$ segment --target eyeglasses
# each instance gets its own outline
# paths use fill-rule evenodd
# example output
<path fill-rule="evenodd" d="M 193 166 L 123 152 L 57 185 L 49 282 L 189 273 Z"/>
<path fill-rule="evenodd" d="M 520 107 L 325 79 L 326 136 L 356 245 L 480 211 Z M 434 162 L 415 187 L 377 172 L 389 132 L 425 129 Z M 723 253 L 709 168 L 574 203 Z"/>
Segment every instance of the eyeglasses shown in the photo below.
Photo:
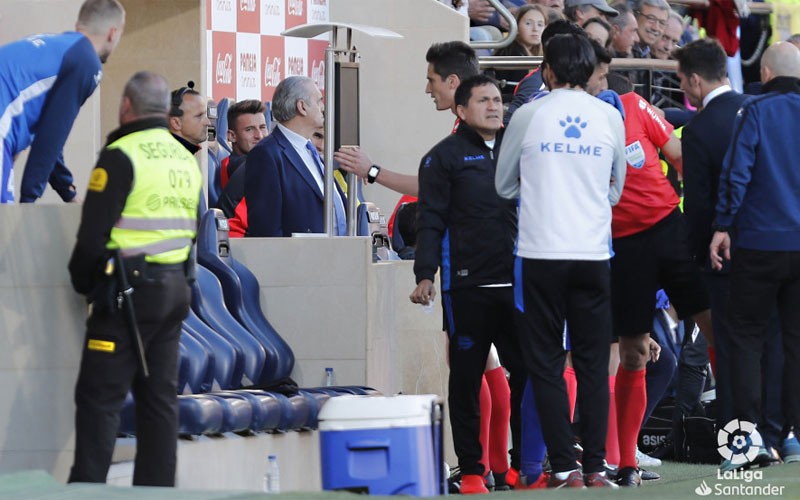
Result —
<path fill-rule="evenodd" d="M 644 17 L 649 24 L 657 24 L 659 27 L 664 28 L 667 26 L 667 21 L 660 19 L 655 16 L 649 14 L 645 15 L 640 11 L 635 12 L 640 16 Z"/>

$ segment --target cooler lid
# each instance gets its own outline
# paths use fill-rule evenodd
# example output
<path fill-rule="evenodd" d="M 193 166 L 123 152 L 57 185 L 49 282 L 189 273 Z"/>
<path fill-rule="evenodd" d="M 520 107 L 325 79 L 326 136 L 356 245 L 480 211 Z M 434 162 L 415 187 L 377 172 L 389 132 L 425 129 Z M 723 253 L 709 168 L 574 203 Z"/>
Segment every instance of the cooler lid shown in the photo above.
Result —
<path fill-rule="evenodd" d="M 341 396 L 328 399 L 319 412 L 319 427 L 320 431 L 331 430 L 364 429 L 382 428 L 427 426 L 431 425 L 431 414 L 433 407 L 442 400 L 435 394 L 421 395 L 374 396 L 351 395 Z"/>

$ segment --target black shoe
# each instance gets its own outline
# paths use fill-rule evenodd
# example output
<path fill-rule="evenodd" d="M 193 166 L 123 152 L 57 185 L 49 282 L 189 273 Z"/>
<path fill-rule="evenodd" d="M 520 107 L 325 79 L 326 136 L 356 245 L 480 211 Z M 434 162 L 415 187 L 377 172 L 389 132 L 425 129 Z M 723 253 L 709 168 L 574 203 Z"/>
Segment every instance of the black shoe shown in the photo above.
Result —
<path fill-rule="evenodd" d="M 617 474 L 617 484 L 622 487 L 639 487 L 641 484 L 641 477 L 637 469 L 632 467 L 626 467 L 619 470 Z"/>
<path fill-rule="evenodd" d="M 638 471 L 642 481 L 651 481 L 658 480 L 662 477 L 659 474 L 654 472 L 642 469 L 639 469 Z"/>

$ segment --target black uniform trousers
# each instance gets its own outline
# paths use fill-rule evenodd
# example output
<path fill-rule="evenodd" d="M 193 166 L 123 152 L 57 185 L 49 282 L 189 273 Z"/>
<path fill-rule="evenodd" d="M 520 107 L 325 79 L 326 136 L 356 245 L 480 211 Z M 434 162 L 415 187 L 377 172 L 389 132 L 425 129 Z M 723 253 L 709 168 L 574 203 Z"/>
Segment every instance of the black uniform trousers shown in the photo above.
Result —
<path fill-rule="evenodd" d="M 578 468 L 574 447 L 574 436 L 569 415 L 569 405 L 563 376 L 566 352 L 563 343 L 564 322 L 567 321 L 573 364 L 578 382 L 577 406 L 581 424 L 581 440 L 583 448 L 583 470 L 587 473 L 604 471 L 604 464 L 609 402 L 608 373 L 612 327 L 609 260 L 594 261 L 522 259 L 521 275 L 515 285 L 521 287 L 524 312 L 520 332 L 520 346 L 533 387 L 543 433 L 553 472 L 564 472 Z"/>
<path fill-rule="evenodd" d="M 512 450 L 511 455 L 511 465 L 518 469 L 521 434 L 520 412 L 522 396 L 526 380 L 515 329 L 515 311 L 512 287 L 476 287 L 454 290 L 443 293 L 443 303 L 449 338 L 449 363 L 450 367 L 448 404 L 455 451 L 463 474 L 486 475 L 480 462 L 482 449 L 479 439 L 480 431 L 480 416 L 479 393 L 489 351 L 492 343 L 496 346 L 503 365 L 510 373 Z"/>
<path fill-rule="evenodd" d="M 106 482 L 120 420 L 119 415 L 128 391 L 132 389 L 135 401 L 137 449 L 133 485 L 173 486 L 175 479 L 178 417 L 177 396 L 177 367 L 181 324 L 188 314 L 191 295 L 183 265 L 175 265 L 149 265 L 145 282 L 135 285 L 133 296 L 135 314 L 145 350 L 149 373 L 148 379 L 142 376 L 123 311 L 93 311 L 87 322 L 87 332 L 75 394 L 76 412 L 76 435 L 75 456 L 68 482 Z M 105 350 L 89 347 L 98 343 L 91 340 L 105 342 Z M 114 352 L 107 352 L 112 342 Z"/>
<path fill-rule="evenodd" d="M 734 257 L 730 281 L 730 305 L 729 312 L 731 347 L 732 383 L 734 416 L 757 424 L 762 414 L 762 356 L 771 318 L 777 305 L 783 341 L 784 358 L 783 381 L 783 410 L 787 426 L 799 426 L 800 420 L 800 251 L 766 251 L 738 248 Z"/>

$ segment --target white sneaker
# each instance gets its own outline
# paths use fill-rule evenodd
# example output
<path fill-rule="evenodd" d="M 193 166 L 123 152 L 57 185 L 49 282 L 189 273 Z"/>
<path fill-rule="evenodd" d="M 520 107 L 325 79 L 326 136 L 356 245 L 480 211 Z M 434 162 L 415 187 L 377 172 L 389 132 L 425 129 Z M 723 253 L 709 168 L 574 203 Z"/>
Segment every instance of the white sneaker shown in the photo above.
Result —
<path fill-rule="evenodd" d="M 660 459 L 652 457 L 648 455 L 641 452 L 637 446 L 636 453 L 636 457 L 639 467 L 657 467 L 662 465 L 662 461 Z"/>

